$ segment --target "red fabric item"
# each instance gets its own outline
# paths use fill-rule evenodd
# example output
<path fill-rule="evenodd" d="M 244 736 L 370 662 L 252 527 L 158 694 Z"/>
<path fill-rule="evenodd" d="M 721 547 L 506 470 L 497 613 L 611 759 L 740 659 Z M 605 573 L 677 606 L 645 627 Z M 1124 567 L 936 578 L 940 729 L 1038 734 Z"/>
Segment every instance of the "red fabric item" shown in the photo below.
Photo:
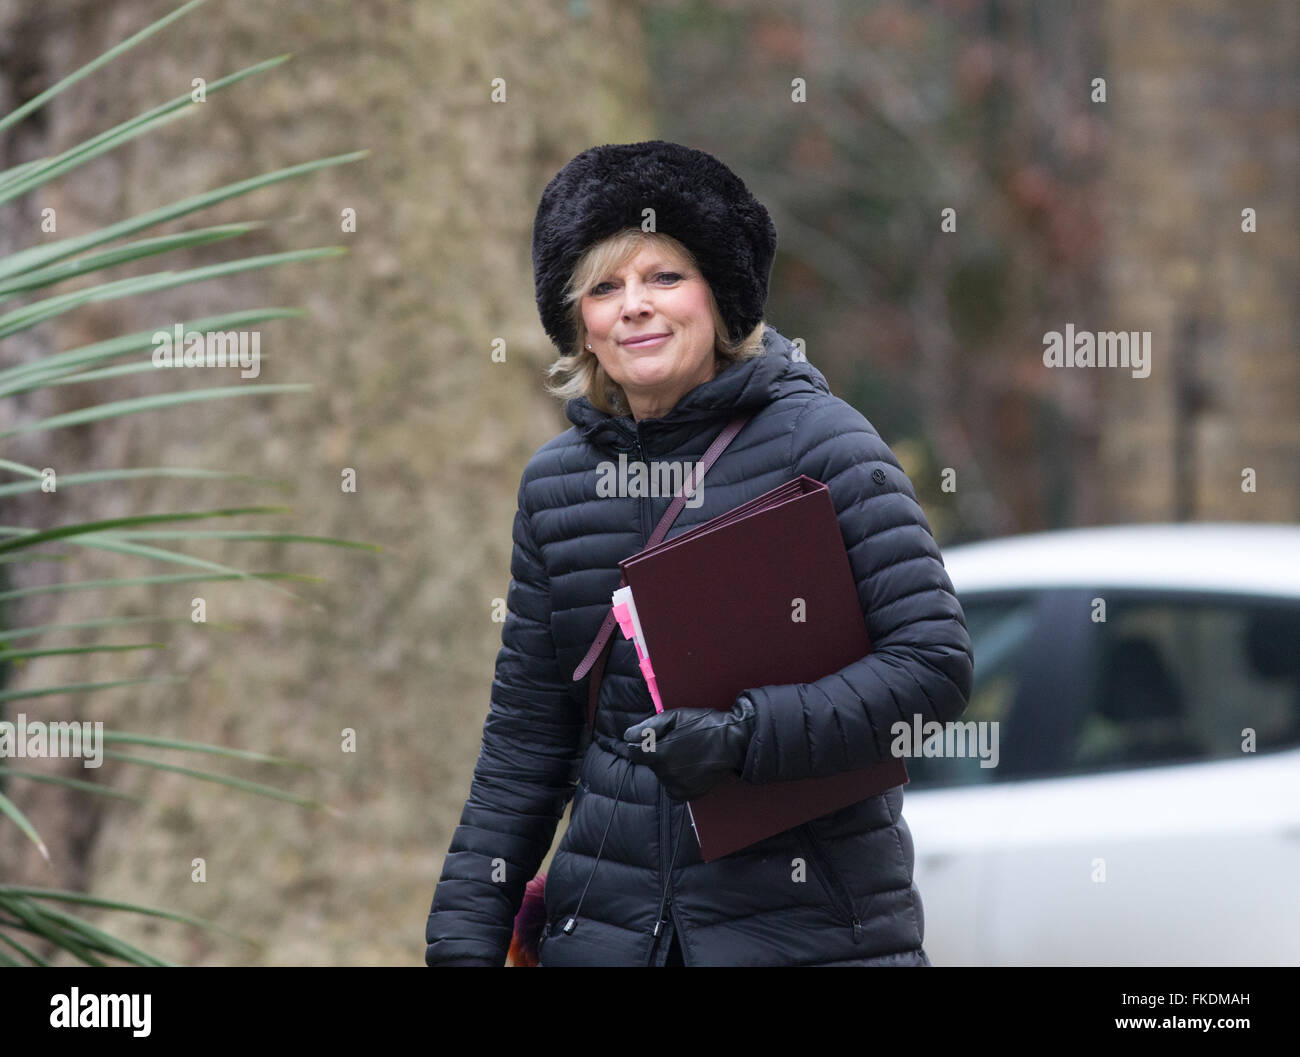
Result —
<path fill-rule="evenodd" d="M 514 922 L 514 931 L 508 951 L 508 961 L 511 967 L 537 967 L 539 962 L 538 947 L 541 934 L 546 922 L 544 896 L 545 874 L 538 873 L 526 886 L 523 900 Z"/>

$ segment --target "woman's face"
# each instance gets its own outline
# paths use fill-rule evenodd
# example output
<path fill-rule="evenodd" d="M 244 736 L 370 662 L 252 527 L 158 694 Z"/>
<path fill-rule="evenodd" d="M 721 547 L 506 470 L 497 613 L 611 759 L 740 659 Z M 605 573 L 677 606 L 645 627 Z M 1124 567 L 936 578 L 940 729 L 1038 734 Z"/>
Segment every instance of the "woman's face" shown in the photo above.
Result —
<path fill-rule="evenodd" d="M 702 275 L 669 248 L 646 245 L 619 271 L 600 278 L 581 298 L 581 307 L 587 342 L 610 378 L 624 389 L 635 419 L 662 417 L 683 395 L 714 376 L 715 331 L 708 287 Z M 632 339 L 662 334 L 658 339 L 635 344 Z"/>

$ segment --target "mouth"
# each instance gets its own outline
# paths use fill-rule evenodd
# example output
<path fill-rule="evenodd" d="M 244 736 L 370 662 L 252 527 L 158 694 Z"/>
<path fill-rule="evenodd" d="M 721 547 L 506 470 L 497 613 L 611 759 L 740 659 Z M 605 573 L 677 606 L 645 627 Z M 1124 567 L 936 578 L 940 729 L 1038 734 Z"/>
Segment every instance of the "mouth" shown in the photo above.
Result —
<path fill-rule="evenodd" d="M 653 347 L 661 344 L 669 338 L 671 334 L 665 333 L 640 335 L 634 338 L 626 340 L 620 343 L 625 347 L 633 349 L 641 349 Z"/>

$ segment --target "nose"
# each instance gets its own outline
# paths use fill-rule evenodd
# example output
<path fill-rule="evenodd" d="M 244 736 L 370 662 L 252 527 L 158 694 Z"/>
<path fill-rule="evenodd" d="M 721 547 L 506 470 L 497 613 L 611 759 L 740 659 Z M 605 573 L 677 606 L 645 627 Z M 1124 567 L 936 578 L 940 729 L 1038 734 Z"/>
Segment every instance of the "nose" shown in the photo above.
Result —
<path fill-rule="evenodd" d="M 653 312 L 648 296 L 648 287 L 637 280 L 633 280 L 625 285 L 622 313 L 624 319 L 630 319 Z"/>

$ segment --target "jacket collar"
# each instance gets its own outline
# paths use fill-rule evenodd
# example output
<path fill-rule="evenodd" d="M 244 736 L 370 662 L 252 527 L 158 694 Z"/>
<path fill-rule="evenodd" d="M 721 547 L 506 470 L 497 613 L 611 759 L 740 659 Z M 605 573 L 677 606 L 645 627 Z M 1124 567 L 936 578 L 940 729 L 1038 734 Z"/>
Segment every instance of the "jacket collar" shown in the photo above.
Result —
<path fill-rule="evenodd" d="M 571 399 L 565 403 L 565 413 L 584 439 L 595 446 L 616 451 L 631 451 L 639 441 L 646 457 L 671 452 L 700 432 L 743 411 L 756 411 L 796 388 L 830 391 L 823 375 L 805 360 L 793 360 L 794 345 L 768 324 L 763 333 L 763 354 L 730 366 L 708 382 L 691 389 L 662 417 L 635 421 L 631 415 L 612 416 L 593 407 L 586 397 Z"/>

